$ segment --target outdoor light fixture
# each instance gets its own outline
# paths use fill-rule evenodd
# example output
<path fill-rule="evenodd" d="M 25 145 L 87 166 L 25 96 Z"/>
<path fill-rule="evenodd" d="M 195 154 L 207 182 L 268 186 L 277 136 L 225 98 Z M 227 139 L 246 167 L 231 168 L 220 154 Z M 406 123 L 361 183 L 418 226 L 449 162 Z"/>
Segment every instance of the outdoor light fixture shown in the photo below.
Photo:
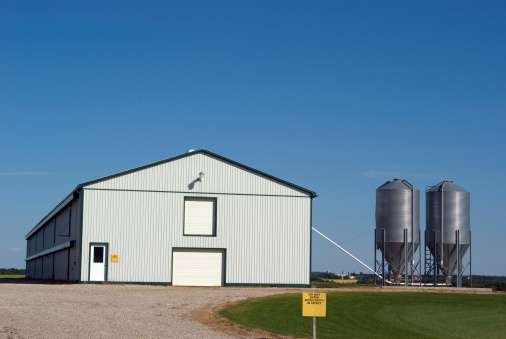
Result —
<path fill-rule="evenodd" d="M 198 181 L 201 181 L 201 183 L 205 175 L 204 172 L 200 172 L 199 174 Z"/>

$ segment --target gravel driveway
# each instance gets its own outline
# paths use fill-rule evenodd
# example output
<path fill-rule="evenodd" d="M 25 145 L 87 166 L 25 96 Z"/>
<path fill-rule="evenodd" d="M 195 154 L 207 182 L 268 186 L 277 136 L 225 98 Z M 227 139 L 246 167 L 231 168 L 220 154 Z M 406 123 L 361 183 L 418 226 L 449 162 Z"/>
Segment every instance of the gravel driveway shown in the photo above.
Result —
<path fill-rule="evenodd" d="M 246 332 L 235 334 L 228 329 L 228 335 L 214 326 L 210 327 L 202 324 L 202 314 L 210 314 L 212 309 L 220 304 L 256 297 L 285 293 L 300 293 L 304 289 L 290 288 L 250 288 L 216 287 L 218 288 L 164 286 L 71 284 L 66 285 L 32 284 L 21 284 L 1 283 L 0 288 L 0 338 L 227 338 L 252 337 Z"/>
<path fill-rule="evenodd" d="M 0 338 L 199 338 L 258 338 L 270 335 L 259 331 L 245 330 L 218 319 L 212 313 L 218 306 L 246 299 L 277 294 L 306 292 L 311 290 L 298 288 L 220 287 L 214 288 L 107 284 L 101 285 L 89 284 L 53 284 L 27 283 L 35 281 L 20 279 L 15 283 L 10 283 L 11 279 L 0 279 Z M 494 293 L 489 289 L 471 289 L 437 288 L 369 287 L 367 288 L 339 288 L 340 292 L 374 291 L 379 292 L 431 292 L 454 293 Z M 323 293 L 337 290 L 318 289 Z"/>

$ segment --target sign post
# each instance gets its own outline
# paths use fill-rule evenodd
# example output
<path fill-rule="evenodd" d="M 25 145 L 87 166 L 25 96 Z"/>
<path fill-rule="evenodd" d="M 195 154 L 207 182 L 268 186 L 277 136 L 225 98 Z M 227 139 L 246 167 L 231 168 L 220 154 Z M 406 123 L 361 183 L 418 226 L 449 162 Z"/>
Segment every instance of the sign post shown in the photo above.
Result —
<path fill-rule="evenodd" d="M 303 293 L 302 304 L 302 316 L 313 316 L 313 339 L 316 339 L 316 317 L 326 317 L 326 293 L 314 292 L 310 292 L 306 293 Z"/>

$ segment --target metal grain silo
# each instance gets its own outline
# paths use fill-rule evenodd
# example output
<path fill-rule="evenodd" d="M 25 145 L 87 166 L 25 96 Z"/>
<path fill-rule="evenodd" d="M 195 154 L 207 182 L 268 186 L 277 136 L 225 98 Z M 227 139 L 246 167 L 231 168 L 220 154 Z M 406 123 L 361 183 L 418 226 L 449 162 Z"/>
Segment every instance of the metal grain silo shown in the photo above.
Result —
<path fill-rule="evenodd" d="M 453 181 L 444 181 L 434 186 L 428 187 L 426 191 L 426 226 L 425 243 L 432 256 L 426 263 L 426 272 L 433 273 L 435 278 L 434 283 L 438 283 L 436 278 L 441 272 L 446 278 L 446 283 L 449 284 L 453 273 L 458 267 L 458 273 L 457 286 L 461 287 L 462 265 L 462 260 L 464 256 L 471 244 L 470 219 L 470 193 L 462 188 L 453 183 Z M 431 266 L 433 271 L 430 270 Z"/>
<path fill-rule="evenodd" d="M 375 258 L 375 265 L 379 264 L 383 273 L 383 283 L 385 280 L 385 270 L 389 276 L 392 273 L 399 284 L 403 272 L 405 272 L 405 283 L 408 284 L 408 276 L 409 274 L 408 263 L 411 262 L 411 275 L 413 280 L 413 274 L 419 263 L 415 266 L 414 255 L 418 248 L 420 243 L 419 220 L 419 190 L 415 189 L 407 180 L 395 179 L 385 183 L 376 190 L 376 210 L 375 214 L 376 222 L 375 249 L 382 251 L 382 261 L 380 264 Z"/>

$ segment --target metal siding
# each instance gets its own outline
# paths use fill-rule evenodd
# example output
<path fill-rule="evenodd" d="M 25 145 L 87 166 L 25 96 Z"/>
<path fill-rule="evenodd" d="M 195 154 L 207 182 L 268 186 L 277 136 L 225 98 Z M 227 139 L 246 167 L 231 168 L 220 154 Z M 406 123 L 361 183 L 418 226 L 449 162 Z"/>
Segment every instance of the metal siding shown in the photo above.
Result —
<path fill-rule="evenodd" d="M 42 256 L 43 262 L 43 270 L 42 279 L 52 279 L 54 278 L 53 273 L 53 254 L 50 254 L 43 257 Z"/>
<path fill-rule="evenodd" d="M 32 262 L 34 261 L 30 260 L 32 261 L 26 261 L 26 277 L 29 278 L 33 278 L 32 273 Z"/>
<path fill-rule="evenodd" d="M 59 280 L 67 280 L 68 264 L 68 254 L 69 249 L 64 249 L 64 250 L 54 253 L 54 279 Z"/>
<path fill-rule="evenodd" d="M 119 263 L 111 263 L 108 257 L 108 281 L 154 282 L 171 282 L 171 262 L 172 248 L 226 248 L 226 283 L 281 284 L 309 284 L 310 254 L 310 198 L 236 195 L 204 195 L 217 198 L 217 216 L 216 237 L 183 236 L 184 196 L 202 197 L 204 194 L 91 190 L 85 189 L 83 224 L 83 253 L 81 271 L 82 281 L 88 281 L 89 255 L 89 242 L 103 242 L 109 244 L 109 254 L 119 254 Z"/>
<path fill-rule="evenodd" d="M 68 241 L 69 237 L 69 218 L 70 210 L 68 207 L 64 209 L 56 216 L 56 241 L 59 245 L 59 243 Z"/>
<path fill-rule="evenodd" d="M 33 261 L 26 261 L 26 272 L 25 274 L 27 278 L 32 278 L 31 270 L 32 262 Z"/>
<path fill-rule="evenodd" d="M 29 278 L 33 278 L 32 273 L 32 262 L 34 261 L 26 261 L 26 277 Z"/>
<path fill-rule="evenodd" d="M 180 228 L 182 233 L 183 200 L 178 207 L 170 205 L 174 203 L 168 199 L 170 195 L 161 193 L 108 191 L 94 191 L 86 190 L 84 204 L 83 229 L 83 241 L 81 275 L 84 281 L 88 281 L 89 257 L 89 243 L 93 242 L 102 243 L 109 243 L 109 254 L 119 254 L 119 263 L 111 263 L 108 257 L 108 281 L 164 282 L 170 281 L 170 275 L 168 269 L 171 249 L 169 245 L 170 241 L 168 229 L 170 224 L 174 224 L 177 220 L 181 220 Z M 175 218 L 176 212 L 181 217 Z"/>
<path fill-rule="evenodd" d="M 68 280 L 70 281 L 74 281 L 78 280 L 77 275 L 78 268 L 77 263 L 75 259 L 76 253 L 76 247 L 72 247 L 68 249 L 69 253 L 69 262 L 68 269 L 69 271 L 68 276 L 69 276 Z"/>
<path fill-rule="evenodd" d="M 36 235 L 35 235 L 30 238 L 31 242 L 30 243 L 30 255 L 32 255 L 36 253 Z"/>
<path fill-rule="evenodd" d="M 54 226 L 55 228 L 54 222 L 50 222 L 41 229 L 44 233 L 44 249 L 47 249 L 53 247 L 55 242 L 54 231 Z"/>
<path fill-rule="evenodd" d="M 36 234 L 36 252 L 39 252 L 43 250 L 43 230 L 38 230 Z"/>
<path fill-rule="evenodd" d="M 290 186 L 241 167 L 206 154 L 199 153 L 192 156 L 182 158 L 97 183 L 87 186 L 87 188 L 106 189 L 141 190 L 187 192 L 205 192 L 220 193 L 277 195 L 300 196 L 309 196 L 307 192 L 300 191 Z M 205 176 L 202 182 L 196 180 L 200 172 L 204 172 Z"/>
<path fill-rule="evenodd" d="M 27 239 L 28 238 L 45 224 L 47 224 L 50 219 L 54 220 L 54 216 L 59 213 L 60 210 L 65 208 L 69 202 L 70 203 L 74 198 L 74 191 L 69 195 L 61 202 L 47 215 L 26 235 L 25 239 Z"/>
<path fill-rule="evenodd" d="M 43 271 L 43 261 L 42 257 L 41 257 L 34 260 L 35 262 L 35 269 L 34 278 L 38 279 L 42 279 Z"/>
<path fill-rule="evenodd" d="M 78 266 L 80 249 L 80 239 L 79 235 L 80 231 L 80 201 L 81 197 L 74 200 L 71 205 L 72 210 L 71 214 L 70 237 L 71 240 L 75 240 L 74 246 L 69 249 L 70 252 L 69 257 L 69 281 L 75 281 L 79 280 L 78 270 Z"/>
<path fill-rule="evenodd" d="M 41 252 L 49 250 L 57 246 L 59 246 L 72 240 L 78 240 L 77 236 L 79 231 L 79 199 L 75 199 L 71 202 L 72 210 L 71 215 L 69 207 L 63 208 L 53 219 L 48 219 L 44 225 L 40 227 L 40 229 L 27 239 L 28 253 L 27 258 Z M 58 252 L 58 266 L 55 262 L 54 269 L 54 276 L 58 276 L 58 280 L 67 280 L 67 274 L 70 267 L 70 273 L 69 280 L 78 280 L 77 272 L 78 253 L 79 243 L 75 241 L 75 246 L 68 250 Z M 29 276 L 40 279 L 53 279 L 53 254 L 49 254 L 36 259 L 27 261 L 27 266 L 30 271 Z M 65 252 L 65 263 L 63 264 L 61 256 L 61 252 Z M 68 254 L 70 250 L 70 259 Z M 70 229 L 69 226 L 69 219 L 70 221 Z"/>
<path fill-rule="evenodd" d="M 31 278 L 35 278 L 36 266 L 36 260 L 31 260 Z"/>
<path fill-rule="evenodd" d="M 35 245 L 34 247 L 35 241 L 35 240 L 33 236 L 27 239 L 27 257 L 31 256 L 35 251 Z"/>

